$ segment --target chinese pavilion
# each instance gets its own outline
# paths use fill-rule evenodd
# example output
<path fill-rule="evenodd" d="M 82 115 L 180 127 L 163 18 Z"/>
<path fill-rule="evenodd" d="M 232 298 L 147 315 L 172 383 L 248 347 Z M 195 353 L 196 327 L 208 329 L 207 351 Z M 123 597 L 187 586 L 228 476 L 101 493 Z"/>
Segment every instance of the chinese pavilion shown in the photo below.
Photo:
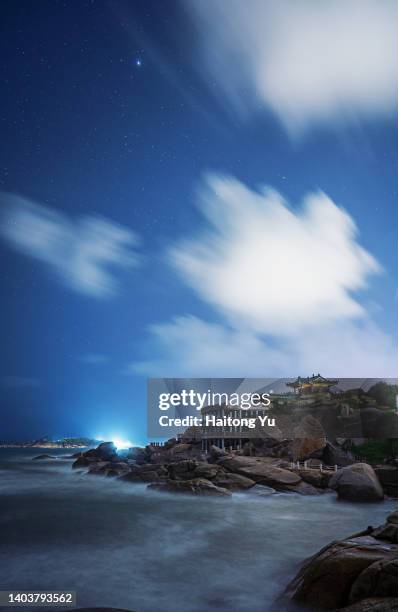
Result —
<path fill-rule="evenodd" d="M 335 386 L 338 382 L 338 380 L 330 379 L 325 378 L 318 373 L 317 375 L 314 374 L 310 377 L 298 377 L 295 381 L 290 383 L 286 383 L 288 387 L 291 387 L 296 394 L 314 393 L 323 392 L 328 392 L 331 387 Z"/>

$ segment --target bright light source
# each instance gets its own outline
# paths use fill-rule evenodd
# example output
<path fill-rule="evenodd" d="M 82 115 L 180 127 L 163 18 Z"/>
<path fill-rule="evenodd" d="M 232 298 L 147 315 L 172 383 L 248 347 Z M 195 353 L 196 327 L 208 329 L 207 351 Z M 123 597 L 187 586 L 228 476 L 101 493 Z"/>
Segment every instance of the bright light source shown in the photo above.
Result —
<path fill-rule="evenodd" d="M 120 450 L 127 449 L 133 446 L 133 443 L 128 440 L 124 440 L 119 438 L 113 438 L 112 440 L 117 450 Z"/>

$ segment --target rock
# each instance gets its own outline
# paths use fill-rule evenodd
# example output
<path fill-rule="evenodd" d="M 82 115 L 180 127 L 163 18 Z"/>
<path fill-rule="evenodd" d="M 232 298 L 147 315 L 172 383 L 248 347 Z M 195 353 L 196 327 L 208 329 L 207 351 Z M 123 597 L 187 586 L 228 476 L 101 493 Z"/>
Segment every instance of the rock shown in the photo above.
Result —
<path fill-rule="evenodd" d="M 325 446 L 325 437 L 319 437 L 318 438 L 312 437 L 308 437 L 306 438 L 298 438 L 294 440 L 293 447 L 293 456 L 294 460 L 305 460 L 311 457 L 315 453 L 321 453 Z"/>
<path fill-rule="evenodd" d="M 362 573 L 371 565 L 382 560 L 391 560 L 395 553 L 370 535 L 359 535 L 345 540 L 331 543 L 310 559 L 303 567 L 287 589 L 288 596 L 299 604 L 320 609 L 334 609 L 343 607 L 354 602 L 350 598 L 351 587 Z M 394 549 L 397 555 L 398 550 Z"/>
<path fill-rule="evenodd" d="M 371 466 L 365 463 L 357 463 L 339 470 L 332 476 L 329 482 L 329 487 L 337 491 L 339 499 L 361 502 L 369 502 L 380 501 L 384 498 L 384 493 L 376 474 Z"/>
<path fill-rule="evenodd" d="M 215 478 L 220 474 L 225 474 L 225 470 L 220 466 L 216 464 L 211 464 L 204 462 L 198 462 L 194 472 L 195 473 L 195 477 L 199 477 L 211 480 Z"/>
<path fill-rule="evenodd" d="M 391 559 L 386 558 L 375 562 L 367 567 L 355 580 L 351 587 L 349 599 L 351 604 L 352 603 L 371 597 L 398 597 L 398 557 Z"/>
<path fill-rule="evenodd" d="M 315 487 L 322 489 L 328 488 L 330 480 L 333 475 L 333 473 L 329 471 L 327 472 L 314 469 L 300 469 L 298 472 L 303 481 Z"/>
<path fill-rule="evenodd" d="M 355 462 L 351 454 L 342 450 L 329 442 L 327 442 L 323 451 L 322 456 L 322 460 L 324 464 L 331 466 L 345 467 L 351 465 Z"/>
<path fill-rule="evenodd" d="M 218 487 L 224 488 L 233 491 L 246 490 L 252 487 L 256 484 L 255 481 L 239 474 L 231 473 L 221 471 L 213 478 L 212 482 Z"/>
<path fill-rule="evenodd" d="M 83 459 L 87 459 L 91 461 L 110 461 L 115 459 L 120 460 L 117 454 L 117 450 L 113 442 L 105 442 L 100 444 L 97 448 L 86 451 L 78 455 L 77 460 Z M 80 466 L 84 467 L 84 463 L 82 460 Z"/>
<path fill-rule="evenodd" d="M 148 461 L 149 457 L 147 453 L 145 448 L 139 447 L 133 447 L 128 449 L 126 456 L 127 459 L 132 459 L 135 461 L 139 464 L 144 464 Z"/>
<path fill-rule="evenodd" d="M 96 452 L 97 456 L 102 460 L 110 460 L 117 455 L 117 451 L 116 447 L 113 442 L 103 442 L 97 447 Z"/>
<path fill-rule="evenodd" d="M 386 495 L 393 497 L 398 497 L 398 468 L 392 466 L 387 465 L 383 466 L 379 466 L 374 469 Z"/>
<path fill-rule="evenodd" d="M 72 465 L 72 468 L 75 469 L 80 468 L 87 467 L 97 462 L 97 457 L 93 457 L 79 456 Z"/>
<path fill-rule="evenodd" d="M 224 488 L 214 485 L 211 481 L 201 478 L 189 480 L 168 480 L 163 483 L 155 483 L 148 485 L 148 488 L 166 492 L 174 492 L 195 495 L 227 496 L 231 495 L 230 491 Z"/>
<path fill-rule="evenodd" d="M 89 469 L 87 473 L 90 475 L 103 475 L 105 470 L 110 468 L 111 464 L 111 462 L 107 462 L 104 461 L 100 462 L 92 462 L 88 465 Z"/>
<path fill-rule="evenodd" d="M 192 480 L 195 476 L 195 471 L 198 466 L 198 462 L 194 460 L 184 460 L 179 462 L 168 465 L 168 471 L 171 478 L 177 480 Z"/>
<path fill-rule="evenodd" d="M 191 444 L 185 443 L 179 443 L 181 444 L 177 444 L 171 448 L 171 452 L 174 454 L 183 454 L 189 452 L 191 449 Z"/>
<path fill-rule="evenodd" d="M 286 485 L 282 491 L 294 493 L 307 496 L 310 495 L 319 495 L 323 492 L 322 489 L 317 488 L 310 484 L 306 482 L 301 481 L 297 484 L 293 485 Z"/>
<path fill-rule="evenodd" d="M 217 463 L 227 470 L 231 472 L 240 474 L 249 478 L 260 484 L 264 484 L 280 491 L 287 490 L 289 486 L 299 484 L 301 480 L 300 476 L 293 472 L 276 466 L 274 460 L 266 457 L 255 457 L 236 456 L 221 458 Z"/>
<path fill-rule="evenodd" d="M 341 609 L 345 612 L 398 612 L 398 598 L 367 598 L 349 606 Z"/>
<path fill-rule="evenodd" d="M 129 472 L 130 470 L 129 466 L 124 462 L 114 462 L 110 461 L 106 462 L 102 461 L 103 462 L 96 462 L 91 465 L 88 472 L 89 475 L 93 475 L 112 476 L 114 477 L 123 475 Z"/>
<path fill-rule="evenodd" d="M 388 522 L 384 525 L 383 525 L 375 530 L 372 535 L 376 538 L 382 540 L 388 541 L 392 543 L 398 544 L 398 523 Z"/>
<path fill-rule="evenodd" d="M 164 480 L 168 477 L 168 472 L 165 466 L 161 464 L 148 464 L 142 465 L 130 466 L 130 471 L 122 475 L 120 479 L 125 481 L 132 482 L 155 482 L 159 481 Z"/>
<path fill-rule="evenodd" d="M 209 452 L 211 460 L 216 461 L 221 458 L 228 456 L 228 454 L 225 450 L 218 447 L 214 445 L 212 445 Z"/>
<path fill-rule="evenodd" d="M 321 451 L 324 449 L 326 442 L 325 432 L 320 422 L 313 416 L 307 415 L 302 420 L 298 426 L 294 430 L 293 455 L 295 460 L 304 460 L 310 457 L 314 453 Z"/>
<path fill-rule="evenodd" d="M 36 456 L 31 459 L 34 460 L 43 460 L 54 459 L 58 459 L 56 458 L 58 457 L 47 454 L 43 454 Z"/>
<path fill-rule="evenodd" d="M 251 439 L 250 442 L 246 442 L 243 447 L 243 455 L 250 456 L 281 458 L 288 462 L 293 461 L 293 440 L 289 439 L 260 438 L 262 439 Z"/>
<path fill-rule="evenodd" d="M 342 609 L 360 612 L 366 610 L 395 610 L 392 606 L 398 602 L 398 540 L 397 536 L 398 522 L 398 511 L 389 515 L 385 524 L 375 529 L 369 527 L 363 532 L 352 536 L 344 540 L 331 543 L 307 561 L 286 590 L 285 596 L 301 605 L 321 609 Z M 380 598 L 391 598 L 386 608 L 381 606 Z"/>
<path fill-rule="evenodd" d="M 106 472 L 106 476 L 120 476 L 129 473 L 130 469 L 128 465 L 126 463 L 122 462 L 111 462 L 108 471 Z"/>
<path fill-rule="evenodd" d="M 90 457 L 96 458 L 98 460 L 99 460 L 99 456 L 97 452 L 97 448 L 92 448 L 94 449 L 88 449 L 90 450 L 83 452 L 85 453 L 79 453 L 78 457 L 79 456 Z"/>

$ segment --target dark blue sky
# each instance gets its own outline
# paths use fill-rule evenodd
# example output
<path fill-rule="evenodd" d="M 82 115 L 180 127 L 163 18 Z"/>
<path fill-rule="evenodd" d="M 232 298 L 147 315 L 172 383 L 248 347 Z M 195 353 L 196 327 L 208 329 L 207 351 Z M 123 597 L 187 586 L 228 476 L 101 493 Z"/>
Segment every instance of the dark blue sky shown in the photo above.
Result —
<path fill-rule="evenodd" d="M 0 240 L 2 313 L 1 320 L 1 414 L 0 439 L 56 435 L 121 435 L 137 441 L 145 440 L 145 372 L 134 373 L 128 364 L 157 358 L 159 348 L 147 327 L 172 321 L 174 316 L 193 315 L 212 323 L 223 323 L 223 315 L 187 286 L 166 259 L 167 250 L 186 236 L 191 237 L 205 222 L 195 203 L 203 175 L 208 171 L 232 175 L 254 190 L 259 184 L 271 185 L 297 207 L 307 192 L 321 189 L 351 215 L 360 229 L 360 242 L 386 269 L 359 298 L 370 309 L 374 323 L 391 337 L 396 333 L 398 148 L 397 115 L 391 112 L 376 120 L 367 118 L 340 127 L 316 126 L 303 137 L 291 138 L 276 115 L 266 109 L 244 118 L 234 113 L 211 75 L 202 78 L 196 44 L 198 33 L 177 1 L 110 2 L 102 1 L 1 2 L 0 189 L 6 194 L 13 193 L 68 216 L 71 223 L 83 216 L 103 217 L 135 232 L 140 238 L 140 264 L 130 269 L 115 269 L 121 290 L 109 299 L 100 299 L 72 289 L 49 266 Z M 8 206 L 8 196 L 2 197 L 1 205 Z M 202 375 L 199 365 L 192 375 Z"/>

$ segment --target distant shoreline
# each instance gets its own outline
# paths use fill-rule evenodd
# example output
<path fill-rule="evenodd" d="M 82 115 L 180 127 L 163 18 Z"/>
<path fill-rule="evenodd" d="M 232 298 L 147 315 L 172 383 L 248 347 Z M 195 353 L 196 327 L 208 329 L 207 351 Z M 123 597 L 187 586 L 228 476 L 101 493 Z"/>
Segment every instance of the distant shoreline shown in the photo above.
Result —
<path fill-rule="evenodd" d="M 60 444 L 38 444 L 12 443 L 6 444 L 8 443 L 4 443 L 0 444 L 0 448 L 48 448 L 46 449 L 53 448 L 65 448 L 69 449 L 71 448 L 75 449 L 84 448 L 88 447 L 84 445 Z"/>

